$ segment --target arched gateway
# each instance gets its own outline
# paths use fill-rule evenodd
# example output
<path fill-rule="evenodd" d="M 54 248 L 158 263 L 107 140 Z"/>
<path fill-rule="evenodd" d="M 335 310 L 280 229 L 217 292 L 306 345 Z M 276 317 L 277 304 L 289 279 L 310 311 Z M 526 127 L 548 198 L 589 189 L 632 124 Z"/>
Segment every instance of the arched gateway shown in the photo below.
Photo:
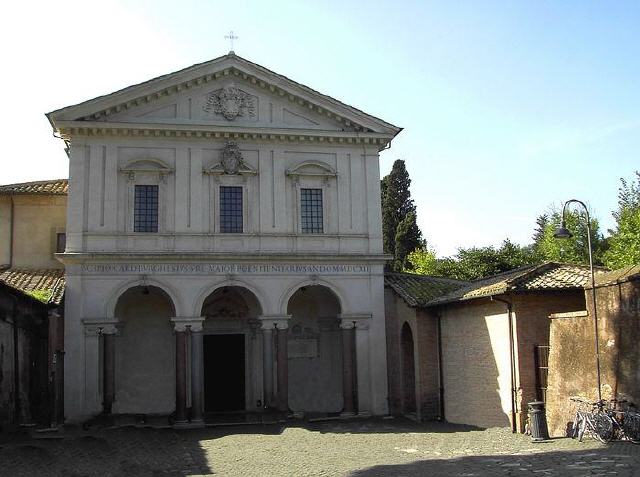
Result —
<path fill-rule="evenodd" d="M 260 357 L 259 341 L 257 336 L 262 308 L 256 296 L 249 289 L 239 286 L 225 286 L 215 290 L 205 299 L 201 313 L 204 318 L 203 327 L 202 359 L 203 367 L 204 411 L 208 413 L 240 411 L 262 408 L 261 378 L 259 361 Z"/>

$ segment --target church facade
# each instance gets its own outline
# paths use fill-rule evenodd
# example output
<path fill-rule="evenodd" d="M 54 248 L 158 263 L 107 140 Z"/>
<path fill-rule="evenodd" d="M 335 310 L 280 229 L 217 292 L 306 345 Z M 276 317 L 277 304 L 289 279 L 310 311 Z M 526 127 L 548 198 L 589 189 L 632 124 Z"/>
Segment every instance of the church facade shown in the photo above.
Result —
<path fill-rule="evenodd" d="M 205 413 L 274 409 L 297 413 L 385 414 L 388 410 L 383 278 L 379 154 L 401 129 L 232 54 L 47 114 L 55 131 L 66 143 L 70 160 L 65 252 L 56 255 L 66 270 L 64 341 L 64 398 L 66 422 L 79 422 L 101 413 L 174 415 L 175 424 L 201 425 Z"/>

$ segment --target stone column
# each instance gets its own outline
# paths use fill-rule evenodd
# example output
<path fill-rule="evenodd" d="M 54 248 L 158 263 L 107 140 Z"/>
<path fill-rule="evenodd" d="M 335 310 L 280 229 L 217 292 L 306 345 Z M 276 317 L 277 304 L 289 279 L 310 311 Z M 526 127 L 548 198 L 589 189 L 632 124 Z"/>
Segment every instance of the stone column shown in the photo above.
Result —
<path fill-rule="evenodd" d="M 191 421 L 192 425 L 200 425 L 204 426 L 203 416 L 202 418 L 203 408 L 202 398 L 203 394 L 203 329 L 202 324 L 204 317 L 198 322 L 193 322 L 190 326 L 192 359 L 191 366 L 191 376 L 192 390 L 191 400 L 192 404 Z"/>
<path fill-rule="evenodd" d="M 342 416 L 351 416 L 355 415 L 356 402 L 355 397 L 355 388 L 354 383 L 355 379 L 354 360 L 355 330 L 355 322 L 343 319 L 340 326 L 342 331 L 343 371 L 343 403 L 344 401 Z"/>
<path fill-rule="evenodd" d="M 272 407 L 274 403 L 273 394 L 273 360 L 273 323 L 269 322 L 262 322 L 263 348 L 263 376 L 264 406 L 268 408 Z"/>
<path fill-rule="evenodd" d="M 278 392 L 277 407 L 279 411 L 286 412 L 289 410 L 288 405 L 288 362 L 287 339 L 287 332 L 288 324 L 285 320 L 277 323 L 277 380 Z"/>
<path fill-rule="evenodd" d="M 115 398 L 115 340 L 118 330 L 114 324 L 107 325 L 102 329 L 103 343 L 103 413 L 107 414 L 111 414 L 113 405 Z"/>
<path fill-rule="evenodd" d="M 351 348 L 351 370 L 352 376 L 347 385 L 343 388 L 345 392 L 349 383 L 352 387 L 353 411 L 347 411 L 346 407 L 349 400 L 345 399 L 345 413 L 350 412 L 357 412 L 361 416 L 367 416 L 371 414 L 371 385 L 369 359 L 369 344 L 368 340 L 369 326 L 373 315 L 366 313 L 344 313 L 339 316 L 343 333 L 343 357 L 346 353 L 345 346 L 345 331 L 351 336 L 348 342 Z M 343 384 L 347 380 L 345 368 L 343 375 Z M 348 363 L 343 360 L 344 366 Z"/>
<path fill-rule="evenodd" d="M 187 358 L 186 354 L 187 342 L 187 332 L 186 325 L 181 322 L 176 322 L 174 327 L 176 340 L 175 352 L 176 364 L 175 374 L 176 380 L 176 406 L 175 425 L 183 425 L 187 423 L 186 394 L 187 366 Z"/>

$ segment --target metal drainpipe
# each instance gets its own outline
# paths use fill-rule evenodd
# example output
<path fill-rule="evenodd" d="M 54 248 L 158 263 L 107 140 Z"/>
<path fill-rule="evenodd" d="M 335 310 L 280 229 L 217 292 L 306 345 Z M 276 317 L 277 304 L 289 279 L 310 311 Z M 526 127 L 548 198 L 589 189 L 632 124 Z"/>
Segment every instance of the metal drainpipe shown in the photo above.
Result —
<path fill-rule="evenodd" d="M 13 294 L 9 294 L 13 304 L 12 308 L 13 332 L 13 342 L 14 388 L 14 402 L 15 422 L 18 426 L 20 423 L 20 381 L 19 358 L 19 340 L 17 318 L 17 299 Z"/>
<path fill-rule="evenodd" d="M 438 363 L 439 389 L 439 407 L 440 415 L 439 417 L 441 421 L 445 420 L 444 386 L 443 381 L 443 362 L 442 343 L 442 334 L 441 323 L 442 313 L 439 309 L 435 312 L 437 319 L 437 341 Z"/>
<path fill-rule="evenodd" d="M 509 336 L 510 365 L 511 393 L 511 427 L 512 433 L 517 433 L 516 420 L 516 410 L 515 397 L 516 393 L 515 382 L 515 364 L 514 341 L 513 335 L 512 304 L 510 301 L 491 296 L 491 301 L 498 301 L 507 305 L 508 316 Z"/>
<path fill-rule="evenodd" d="M 11 215 L 10 224 L 10 232 L 9 230 L 10 235 L 9 240 L 9 268 L 12 268 L 13 264 L 13 259 L 14 237 L 14 216 L 15 212 L 14 199 L 12 194 L 11 199 L 11 204 L 10 211 Z"/>

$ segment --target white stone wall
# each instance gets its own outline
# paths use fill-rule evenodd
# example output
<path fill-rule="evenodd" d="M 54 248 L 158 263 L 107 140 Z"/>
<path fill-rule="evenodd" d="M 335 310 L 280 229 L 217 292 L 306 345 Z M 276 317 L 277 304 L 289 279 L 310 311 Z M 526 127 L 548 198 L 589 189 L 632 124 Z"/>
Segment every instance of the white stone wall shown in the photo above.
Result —
<path fill-rule="evenodd" d="M 76 106 L 50 113 L 54 121 L 71 143 L 66 255 L 67 285 L 65 327 L 65 400 L 67 418 L 76 421 L 100 411 L 100 361 L 94 323 L 120 319 L 114 312 L 118 297 L 133 285 L 148 284 L 162 288 L 171 298 L 177 317 L 200 317 L 205 298 L 220 286 L 245 286 L 258 298 L 264 319 L 287 316 L 289 299 L 301 286 L 317 284 L 330 288 L 340 300 L 341 318 L 356 321 L 358 407 L 361 412 L 379 414 L 387 413 L 387 394 L 379 151 L 399 129 L 231 55 L 222 59 Z M 159 229 L 157 233 L 134 233 L 133 228 L 134 185 L 159 185 Z M 219 186 L 234 185 L 243 187 L 243 234 L 219 233 Z M 322 188 L 324 229 L 323 234 L 302 234 L 300 226 L 300 188 Z M 237 116 L 228 117 L 213 108 L 212 94 L 222 89 L 239 88 L 244 99 Z M 244 163 L 241 174 L 220 174 L 221 151 L 231 139 L 238 144 Z M 255 367 L 261 367 L 261 356 L 255 352 Z"/>
<path fill-rule="evenodd" d="M 67 418 L 71 421 L 78 421 L 100 412 L 101 406 L 101 366 L 97 336 L 91 330 L 94 321 L 119 319 L 115 308 L 119 297 L 129 288 L 145 284 L 163 289 L 171 298 L 177 316 L 200 316 L 203 302 L 211 292 L 225 286 L 243 287 L 255 293 L 265 317 L 287 315 L 289 299 L 300 287 L 318 284 L 330 288 L 340 300 L 341 317 L 353 316 L 357 323 L 356 338 L 358 401 L 360 412 L 380 415 L 387 412 L 387 386 L 383 296 L 382 292 L 383 272 L 382 265 L 350 264 L 357 269 L 341 273 L 308 273 L 309 264 L 297 265 L 302 270 L 279 273 L 240 272 L 235 274 L 223 273 L 197 273 L 184 270 L 194 266 L 202 268 L 203 264 L 169 264 L 182 267 L 183 273 L 173 273 L 105 272 L 103 267 L 118 267 L 118 264 L 87 265 L 68 265 L 67 270 L 67 284 L 65 327 L 66 346 L 65 365 L 65 405 Z M 261 365 L 261 357 L 257 354 L 256 363 Z M 256 371 L 256 379 L 261 375 Z M 166 353 L 172 353 L 168 347 Z"/>
<path fill-rule="evenodd" d="M 155 139 L 123 141 L 119 139 L 79 137 L 72 142 L 70 165 L 70 196 L 68 222 L 67 252 L 138 252 L 159 251 L 184 252 L 269 252 L 296 253 L 308 251 L 330 253 L 382 253 L 378 152 L 376 148 L 337 146 L 327 147 L 239 142 L 244 160 L 258 172 L 254 175 L 238 176 L 206 174 L 202 171 L 218 163 L 224 140 L 198 140 L 186 141 Z M 133 233 L 133 189 L 136 184 L 159 184 L 159 233 Z M 220 185 L 238 185 L 244 188 L 244 234 L 220 234 L 219 229 L 219 189 Z M 299 226 L 299 191 L 301 187 L 323 188 L 325 227 L 324 234 L 301 234 Z M 136 172 L 133 179 L 127 172 L 119 171 L 133 161 L 146 158 L 158 159 L 172 169 L 163 179 L 157 172 Z M 286 171 L 310 161 L 325 164 L 337 172 L 337 177 L 287 176 Z"/>

